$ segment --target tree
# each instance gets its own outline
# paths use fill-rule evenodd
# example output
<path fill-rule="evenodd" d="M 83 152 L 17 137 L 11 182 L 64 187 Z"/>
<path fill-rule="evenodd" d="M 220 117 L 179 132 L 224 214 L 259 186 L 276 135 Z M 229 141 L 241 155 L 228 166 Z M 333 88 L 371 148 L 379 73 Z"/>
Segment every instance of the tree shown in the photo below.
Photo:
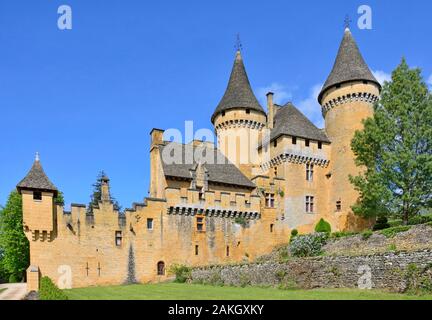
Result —
<path fill-rule="evenodd" d="M 26 269 L 29 265 L 29 242 L 24 233 L 23 226 L 22 197 L 17 191 L 13 191 L 9 196 L 6 206 L 1 210 L 0 217 L 0 245 L 2 253 L 1 266 L 5 275 L 9 278 L 10 282 L 16 282 L 24 279 Z"/>
<path fill-rule="evenodd" d="M 420 210 L 432 207 L 432 103 L 431 94 L 423 80 L 419 69 L 410 69 L 404 58 L 401 63 L 392 74 L 392 80 L 384 84 L 380 100 L 374 107 L 374 116 L 364 121 L 364 130 L 356 133 L 352 143 L 352 149 L 356 157 L 356 164 L 364 169 L 362 173 L 355 177 L 350 177 L 351 182 L 360 193 L 360 199 L 352 208 L 355 213 L 364 217 L 370 217 L 396 215 L 401 217 L 406 225 L 410 217 L 419 214 Z"/>
<path fill-rule="evenodd" d="M 105 176 L 106 178 L 106 174 L 103 170 L 101 171 L 100 171 L 97 177 L 96 181 L 93 185 L 93 193 L 91 196 L 91 200 L 88 207 L 88 213 L 91 214 L 93 213 L 93 207 L 98 207 L 99 203 L 102 199 L 102 181 Z M 114 208 L 114 210 L 120 211 L 121 207 L 116 199 L 110 195 L 110 199 L 113 204 Z"/>

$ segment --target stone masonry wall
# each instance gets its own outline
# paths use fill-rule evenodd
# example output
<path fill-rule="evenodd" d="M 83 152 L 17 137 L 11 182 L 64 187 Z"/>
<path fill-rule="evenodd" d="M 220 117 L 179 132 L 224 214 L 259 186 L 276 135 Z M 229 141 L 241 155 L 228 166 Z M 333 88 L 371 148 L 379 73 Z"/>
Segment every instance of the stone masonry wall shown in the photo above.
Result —
<path fill-rule="evenodd" d="M 249 264 L 234 266 L 217 266 L 194 269 L 192 273 L 192 283 L 221 284 L 233 286 L 244 286 L 248 285 L 261 286 L 279 286 L 305 289 L 326 288 L 357 288 L 360 280 L 365 278 L 370 270 L 373 289 L 388 290 L 398 292 L 404 292 L 407 287 L 406 273 L 409 265 L 414 264 L 419 268 L 425 268 L 432 263 L 432 250 L 422 250 L 424 251 L 379 254 L 375 255 L 351 257 L 347 256 L 331 256 L 303 259 L 293 259 L 284 263 L 270 262 L 259 264 Z"/>

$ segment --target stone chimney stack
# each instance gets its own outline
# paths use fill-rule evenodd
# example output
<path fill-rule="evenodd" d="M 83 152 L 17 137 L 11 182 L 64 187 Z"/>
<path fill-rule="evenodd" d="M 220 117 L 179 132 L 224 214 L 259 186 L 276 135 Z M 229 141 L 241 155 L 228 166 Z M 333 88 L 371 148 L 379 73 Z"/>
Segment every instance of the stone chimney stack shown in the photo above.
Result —
<path fill-rule="evenodd" d="M 158 129 L 153 129 L 150 134 L 151 136 L 150 162 L 150 188 L 149 193 L 152 198 L 163 198 L 163 187 L 164 180 L 162 168 L 162 161 L 160 153 L 160 147 L 163 143 L 164 130 Z"/>
<path fill-rule="evenodd" d="M 269 92 L 266 96 L 267 96 L 267 100 L 268 116 L 268 123 L 267 125 L 269 129 L 273 129 L 274 127 L 274 105 L 273 100 L 274 94 L 273 92 Z"/>
<path fill-rule="evenodd" d="M 102 202 L 108 202 L 111 200 L 109 187 L 109 183 L 110 179 L 106 176 L 105 176 L 103 177 L 102 178 L 101 194 L 101 198 Z"/>

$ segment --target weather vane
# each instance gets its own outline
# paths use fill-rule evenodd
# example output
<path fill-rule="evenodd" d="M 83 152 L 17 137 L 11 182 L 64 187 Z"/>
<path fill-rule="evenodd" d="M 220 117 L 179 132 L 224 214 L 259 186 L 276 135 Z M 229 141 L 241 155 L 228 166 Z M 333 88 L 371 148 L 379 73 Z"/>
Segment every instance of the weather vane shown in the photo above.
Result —
<path fill-rule="evenodd" d="M 350 18 L 351 17 L 347 14 L 345 17 L 344 24 L 345 29 L 349 29 L 350 27 L 350 25 L 352 21 Z"/>
<path fill-rule="evenodd" d="M 243 48 L 240 37 L 240 34 L 237 34 L 235 47 L 237 51 L 242 51 Z"/>

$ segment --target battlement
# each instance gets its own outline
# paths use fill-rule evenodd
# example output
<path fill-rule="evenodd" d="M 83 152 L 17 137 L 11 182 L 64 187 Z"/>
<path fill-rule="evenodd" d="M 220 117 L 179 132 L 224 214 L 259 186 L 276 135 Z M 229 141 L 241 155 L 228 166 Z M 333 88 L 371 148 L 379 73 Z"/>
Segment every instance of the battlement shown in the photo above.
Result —
<path fill-rule="evenodd" d="M 260 218 L 260 197 L 255 195 L 232 192 L 219 192 L 209 191 L 202 193 L 196 190 L 181 188 L 166 188 L 167 210 L 167 214 L 190 215 L 201 215 L 221 217 L 232 218 L 242 217 L 243 218 L 256 219 Z"/>

